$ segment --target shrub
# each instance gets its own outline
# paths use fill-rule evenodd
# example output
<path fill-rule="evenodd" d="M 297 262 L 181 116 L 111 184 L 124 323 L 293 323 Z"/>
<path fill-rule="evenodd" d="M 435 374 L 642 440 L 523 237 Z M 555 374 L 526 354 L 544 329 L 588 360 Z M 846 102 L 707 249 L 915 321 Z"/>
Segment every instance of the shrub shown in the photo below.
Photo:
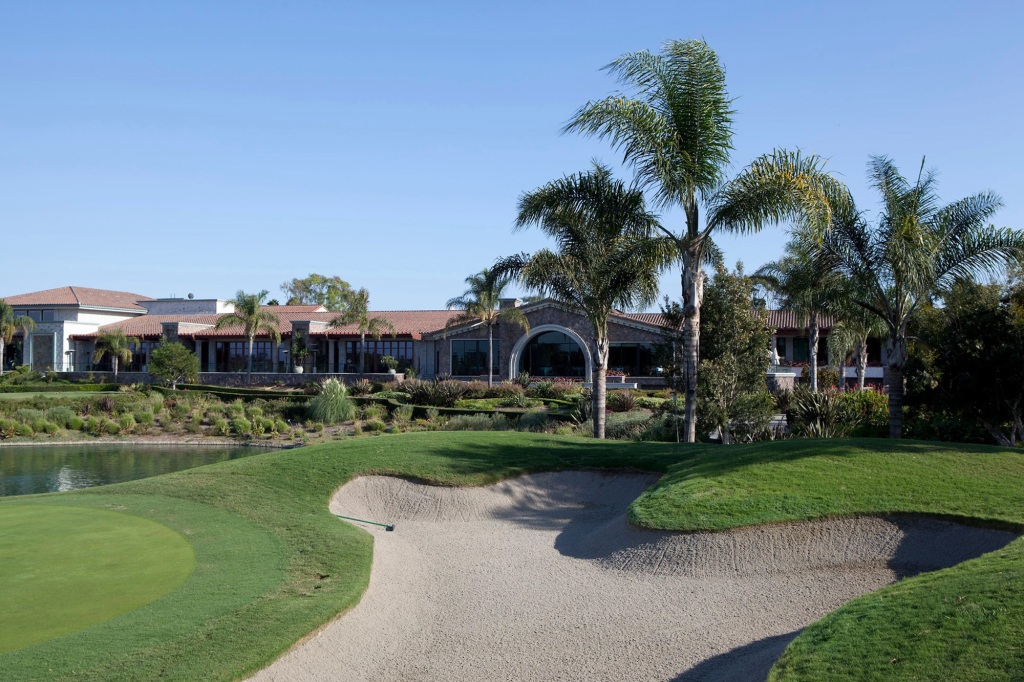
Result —
<path fill-rule="evenodd" d="M 146 428 L 152 427 L 155 421 L 155 417 L 153 413 L 148 411 L 144 411 L 142 412 L 134 413 L 134 417 L 137 423 Z"/>
<path fill-rule="evenodd" d="M 92 434 L 99 435 L 102 431 L 103 424 L 101 418 L 94 416 L 90 416 L 85 422 L 83 426 L 85 431 Z"/>
<path fill-rule="evenodd" d="M 645 411 L 632 411 L 628 412 L 614 413 L 606 415 L 605 432 L 606 438 L 612 439 L 625 440 L 635 439 L 641 436 L 652 419 L 652 415 Z"/>
<path fill-rule="evenodd" d="M 488 389 L 487 383 L 479 380 L 465 382 L 465 393 L 463 397 L 466 399 L 478 399 L 487 397 Z"/>
<path fill-rule="evenodd" d="M 403 387 L 410 397 L 410 402 L 416 405 L 430 405 L 433 383 L 417 379 L 404 381 Z"/>
<path fill-rule="evenodd" d="M 121 433 L 121 428 L 120 424 L 112 419 L 103 419 L 103 429 L 107 435 L 117 435 Z"/>
<path fill-rule="evenodd" d="M 369 395 L 372 389 L 371 382 L 365 378 L 361 378 L 355 382 L 352 386 L 348 388 L 348 393 L 353 396 L 357 397 Z"/>
<path fill-rule="evenodd" d="M 131 433 L 136 428 L 137 424 L 135 417 L 131 414 L 124 414 L 119 417 L 118 423 L 119 427 L 119 432 L 126 434 Z"/>
<path fill-rule="evenodd" d="M 23 423 L 27 424 L 31 424 L 34 420 L 45 419 L 44 413 L 41 410 L 29 408 L 20 408 L 14 412 L 14 418 Z"/>
<path fill-rule="evenodd" d="M 243 417 L 236 417 L 231 420 L 231 427 L 235 434 L 240 437 L 249 437 L 252 433 L 252 423 Z"/>
<path fill-rule="evenodd" d="M 455 380 L 449 379 L 441 381 L 435 383 L 431 392 L 431 400 L 429 404 L 440 407 L 454 407 L 458 400 L 462 398 L 466 391 L 466 385 L 462 382 Z"/>
<path fill-rule="evenodd" d="M 233 419 L 241 417 L 245 415 L 245 403 L 240 397 L 229 404 L 226 409 L 228 416 Z"/>
<path fill-rule="evenodd" d="M 544 412 L 536 411 L 531 411 L 522 415 L 517 422 L 517 430 L 524 431 L 539 432 L 544 431 L 550 422 L 549 418 Z"/>
<path fill-rule="evenodd" d="M 403 391 L 392 390 L 390 391 L 384 391 L 374 395 L 379 399 L 387 399 L 394 400 L 401 403 L 408 403 L 410 396 L 408 393 Z"/>
<path fill-rule="evenodd" d="M 257 418 L 251 421 L 251 433 L 256 437 L 262 436 L 266 431 L 264 422 L 262 418 Z"/>
<path fill-rule="evenodd" d="M 524 396 L 526 395 L 526 389 L 519 385 L 508 381 L 503 381 L 500 385 L 496 386 L 492 391 L 494 397 L 502 399 L 507 399 L 511 397 Z"/>
<path fill-rule="evenodd" d="M 367 420 L 375 419 L 382 420 L 387 417 L 387 409 L 385 406 L 378 403 L 368 403 L 363 405 L 360 411 L 360 415 L 362 419 Z"/>
<path fill-rule="evenodd" d="M 52 422 L 63 428 L 69 428 L 70 420 L 78 415 L 73 410 L 65 406 L 55 406 L 46 411 L 46 415 L 47 419 Z"/>
<path fill-rule="evenodd" d="M 791 429 L 795 435 L 811 438 L 829 438 L 848 435 L 859 419 L 847 409 L 842 393 L 831 391 L 812 392 L 808 389 L 800 387 L 793 394 L 790 411 L 787 415 Z"/>
<path fill-rule="evenodd" d="M 283 435 L 288 435 L 291 431 L 291 427 L 282 419 L 277 419 L 274 423 L 274 427 L 273 431 L 278 434 Z"/>
<path fill-rule="evenodd" d="M 508 407 L 525 408 L 529 406 L 531 402 L 524 393 L 519 393 L 517 394 L 511 394 L 504 398 L 502 398 L 499 404 L 504 407 Z"/>
<path fill-rule="evenodd" d="M 76 415 L 69 419 L 67 426 L 68 430 L 75 430 L 77 431 L 82 430 L 85 422 L 82 418 Z"/>
<path fill-rule="evenodd" d="M 615 412 L 631 412 L 637 409 L 637 401 L 636 397 L 628 388 L 627 390 L 613 391 L 608 394 L 606 402 L 609 409 Z"/>
<path fill-rule="evenodd" d="M 226 419 L 220 418 L 214 421 L 213 428 L 214 434 L 220 436 L 226 436 L 230 435 L 231 429 L 230 423 Z"/>
<path fill-rule="evenodd" d="M 428 408 L 426 411 L 426 419 L 431 422 L 437 422 L 439 418 L 440 414 L 438 408 Z"/>
<path fill-rule="evenodd" d="M 32 427 L 28 424 L 17 422 L 17 436 L 30 437 L 34 434 Z"/>
<path fill-rule="evenodd" d="M 364 425 L 366 430 L 372 432 L 383 432 L 386 428 L 385 422 L 379 419 L 368 419 Z"/>
<path fill-rule="evenodd" d="M 658 397 L 638 396 L 635 399 L 636 407 L 640 409 L 655 410 L 659 410 L 666 400 Z"/>
<path fill-rule="evenodd" d="M 12 438 L 18 435 L 19 422 L 13 419 L 4 418 L 0 418 L 0 439 L 5 439 Z"/>
<path fill-rule="evenodd" d="M 516 384 L 525 390 L 525 389 L 529 387 L 531 383 L 531 378 L 528 372 L 523 371 L 518 374 L 513 381 Z"/>
<path fill-rule="evenodd" d="M 394 409 L 392 413 L 392 419 L 395 424 L 406 425 L 410 423 L 412 419 L 414 410 L 413 406 L 409 405 L 404 405 Z"/>
<path fill-rule="evenodd" d="M 259 406 L 255 405 L 249 405 L 244 408 L 244 413 L 247 418 L 251 420 L 262 417 L 263 415 L 263 410 Z"/>
<path fill-rule="evenodd" d="M 355 412 L 355 407 L 352 401 L 348 398 L 344 384 L 336 379 L 331 378 L 323 381 L 320 386 L 320 392 L 310 401 L 308 409 L 309 416 L 313 419 L 328 424 L 335 424 L 353 419 Z"/>
<path fill-rule="evenodd" d="M 513 425 L 506 416 L 501 414 L 475 414 L 473 415 L 459 415 L 451 417 L 445 424 L 445 430 L 460 431 L 508 431 Z"/>

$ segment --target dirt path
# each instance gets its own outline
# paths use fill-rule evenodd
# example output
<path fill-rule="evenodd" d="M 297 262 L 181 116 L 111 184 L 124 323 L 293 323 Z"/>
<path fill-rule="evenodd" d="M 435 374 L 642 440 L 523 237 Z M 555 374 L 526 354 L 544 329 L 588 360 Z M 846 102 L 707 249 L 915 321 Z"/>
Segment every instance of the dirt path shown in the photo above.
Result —
<path fill-rule="evenodd" d="M 341 488 L 330 505 L 335 513 L 398 524 L 394 532 L 367 526 L 376 539 L 370 588 L 359 605 L 253 678 L 257 680 L 433 681 L 452 680 L 763 680 L 774 661 L 799 630 L 850 599 L 917 572 L 945 567 L 1003 546 L 1017 536 L 937 521 L 866 518 L 771 526 L 708 535 L 634 530 L 624 521 L 627 505 L 656 480 L 656 476 L 572 472 L 531 475 L 485 488 L 465 489 L 424 486 L 386 477 L 362 477 Z"/>

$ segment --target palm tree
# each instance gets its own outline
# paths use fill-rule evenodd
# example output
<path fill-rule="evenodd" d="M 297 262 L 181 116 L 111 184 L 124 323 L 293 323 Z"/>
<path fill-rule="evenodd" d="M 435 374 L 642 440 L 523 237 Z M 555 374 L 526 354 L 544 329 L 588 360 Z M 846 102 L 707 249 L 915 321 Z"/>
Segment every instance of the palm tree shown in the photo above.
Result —
<path fill-rule="evenodd" d="M 135 337 L 127 337 L 121 328 L 108 331 L 100 332 L 95 343 L 94 362 L 98 364 L 106 355 L 111 357 L 115 381 L 118 375 L 119 361 L 130 362 L 132 357 L 132 346 L 140 346 L 140 340 Z"/>
<path fill-rule="evenodd" d="M 784 307 L 791 310 L 805 321 L 808 329 L 809 363 L 809 373 L 811 392 L 818 392 L 818 353 L 820 324 L 822 316 L 836 311 L 845 292 L 842 286 L 842 279 L 830 269 L 831 263 L 819 252 L 814 252 L 803 246 L 800 240 L 793 240 L 787 247 L 787 255 L 781 259 L 765 264 L 752 275 L 752 279 L 773 292 Z"/>
<path fill-rule="evenodd" d="M 593 170 L 562 178 L 523 195 L 519 200 L 516 230 L 535 225 L 557 241 L 558 251 L 542 250 L 531 255 L 522 254 L 500 260 L 491 271 L 497 276 L 512 275 L 527 287 L 548 295 L 585 315 L 593 327 L 595 342 L 590 354 L 596 371 L 593 383 L 594 437 L 605 438 L 606 379 L 609 351 L 608 319 L 613 310 L 634 308 L 654 302 L 658 291 L 657 271 L 671 255 L 663 250 L 661 242 L 649 238 L 657 225 L 656 217 L 647 211 L 642 191 L 612 178 L 608 168 L 595 163 Z"/>
<path fill-rule="evenodd" d="M 514 306 L 499 311 L 499 302 L 506 288 L 511 281 L 510 277 L 496 277 L 490 269 L 485 268 L 480 272 L 466 278 L 467 289 L 461 296 L 450 299 L 446 304 L 447 309 L 460 308 L 463 312 L 450 319 L 445 325 L 445 329 L 472 323 L 481 323 L 486 326 L 488 334 L 488 353 L 487 357 L 488 377 L 488 387 L 493 386 L 493 329 L 502 320 L 515 324 L 523 328 L 525 332 L 529 332 L 529 323 L 523 312 Z"/>
<path fill-rule="evenodd" d="M 24 315 L 16 316 L 13 307 L 4 300 L 0 298 L 0 375 L 3 375 L 4 363 L 4 354 L 7 345 L 11 343 L 15 334 L 19 329 L 23 331 L 23 348 L 28 339 L 28 333 L 35 328 L 35 322 L 29 317 Z"/>
<path fill-rule="evenodd" d="M 827 219 L 830 208 L 845 189 L 825 172 L 819 158 L 781 150 L 759 158 L 734 179 L 726 182 L 732 144 L 732 108 L 725 84 L 725 73 L 714 51 L 704 41 L 672 41 L 665 43 L 661 55 L 644 51 L 626 55 L 605 67 L 637 96 L 633 99 L 618 93 L 602 100 L 589 102 L 579 109 L 564 129 L 608 139 L 633 167 L 640 187 L 653 189 L 659 207 L 680 206 L 685 214 L 685 228 L 678 233 L 658 226 L 675 249 L 681 268 L 686 441 L 696 441 L 696 401 L 701 303 L 705 276 L 702 268 L 714 247 L 711 236 L 717 231 L 754 232 L 790 217 L 813 224 Z M 699 219 L 702 206 L 707 213 L 703 228 Z"/>
<path fill-rule="evenodd" d="M 251 384 L 252 364 L 253 349 L 255 337 L 259 332 L 266 332 L 279 344 L 281 336 L 278 327 L 280 321 L 277 315 L 262 309 L 263 303 L 269 293 L 266 289 L 254 294 L 248 294 L 240 289 L 231 303 L 235 306 L 233 312 L 229 313 L 218 319 L 215 326 L 217 330 L 242 326 L 242 334 L 247 340 L 247 384 Z"/>
<path fill-rule="evenodd" d="M 868 354 L 868 337 L 882 337 L 886 331 L 883 321 L 876 315 L 855 302 L 863 295 L 853 290 L 854 283 L 844 278 L 844 295 L 840 298 L 838 308 L 834 311 L 837 321 L 830 331 L 827 344 L 830 361 L 836 363 L 842 378 L 844 374 L 846 361 L 852 353 L 855 366 L 858 390 L 864 391 Z"/>
<path fill-rule="evenodd" d="M 365 371 L 365 338 L 368 333 L 378 342 L 385 332 L 389 332 L 394 336 L 395 329 L 391 322 L 381 317 L 370 317 L 368 301 L 369 297 L 368 289 L 361 288 L 349 296 L 347 308 L 344 312 L 329 323 L 333 327 L 355 324 L 360 335 L 359 358 L 359 372 L 361 376 Z"/>
<path fill-rule="evenodd" d="M 907 359 L 907 325 L 917 308 L 954 281 L 971 278 L 982 273 L 997 273 L 1007 262 L 1024 257 L 1024 232 L 986 224 L 1002 204 L 998 196 L 987 191 L 942 206 L 935 190 L 936 178 L 934 171 L 925 171 L 923 159 L 916 181 L 911 183 L 901 175 L 891 160 L 885 157 L 872 157 L 869 163 L 869 180 L 882 197 L 882 210 L 876 226 L 869 226 L 851 204 L 846 210 L 835 211 L 830 230 L 822 236 L 822 247 L 835 261 L 835 268 L 857 282 L 861 292 L 854 301 L 881 319 L 886 329 L 886 382 L 889 392 L 890 438 L 901 438 L 905 363 Z"/>

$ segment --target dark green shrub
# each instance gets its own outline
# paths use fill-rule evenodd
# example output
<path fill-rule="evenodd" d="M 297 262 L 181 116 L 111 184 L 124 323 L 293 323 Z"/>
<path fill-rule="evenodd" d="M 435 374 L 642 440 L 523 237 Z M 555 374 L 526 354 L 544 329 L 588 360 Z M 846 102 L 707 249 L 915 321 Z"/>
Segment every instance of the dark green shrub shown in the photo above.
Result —
<path fill-rule="evenodd" d="M 821 391 L 815 394 L 805 387 L 799 387 L 793 394 L 790 411 L 787 415 L 791 430 L 796 435 L 809 438 L 830 438 L 848 435 L 856 423 L 856 415 L 851 415 L 841 393 L 833 391 Z"/>
<path fill-rule="evenodd" d="M 516 425 L 518 430 L 523 431 L 540 432 L 545 430 L 550 423 L 548 416 L 544 412 L 538 411 L 531 411 L 520 416 Z"/>
<path fill-rule="evenodd" d="M 45 415 L 41 410 L 30 408 L 19 408 L 14 414 L 14 418 L 23 423 L 30 424 L 36 420 L 45 419 Z"/>
<path fill-rule="evenodd" d="M 288 423 L 281 419 L 277 419 L 274 424 L 274 432 L 281 435 L 287 435 L 291 433 L 291 428 Z"/>
<path fill-rule="evenodd" d="M 13 419 L 4 418 L 0 418 L 0 439 L 7 439 L 12 438 L 18 435 L 19 422 Z"/>
<path fill-rule="evenodd" d="M 67 429 L 72 430 L 79 431 L 83 429 L 85 422 L 82 418 L 76 415 L 72 417 L 68 420 Z"/>
<path fill-rule="evenodd" d="M 47 432 L 47 425 L 52 423 L 43 417 L 38 417 L 30 422 L 31 427 L 35 433 L 43 433 Z"/>
<path fill-rule="evenodd" d="M 376 403 L 366 403 L 360 410 L 360 417 L 365 420 L 376 419 L 384 419 L 387 415 L 387 408 L 383 405 Z"/>
<path fill-rule="evenodd" d="M 141 411 L 143 412 L 134 413 L 133 415 L 137 423 L 146 428 L 152 427 L 155 421 L 155 417 L 153 413 L 148 411 Z"/>
<path fill-rule="evenodd" d="M 28 424 L 17 422 L 17 435 L 24 437 L 31 437 L 34 433 L 32 427 Z"/>
<path fill-rule="evenodd" d="M 504 407 L 508 407 L 525 408 L 529 406 L 531 402 L 524 393 L 512 393 L 501 399 L 499 404 Z"/>

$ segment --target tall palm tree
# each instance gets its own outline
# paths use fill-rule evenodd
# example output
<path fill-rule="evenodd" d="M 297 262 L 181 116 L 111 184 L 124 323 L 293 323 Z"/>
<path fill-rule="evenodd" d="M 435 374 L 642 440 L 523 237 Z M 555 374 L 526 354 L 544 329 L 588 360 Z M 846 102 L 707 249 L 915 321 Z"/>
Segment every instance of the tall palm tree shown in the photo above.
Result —
<path fill-rule="evenodd" d="M 4 354 L 7 345 L 11 343 L 15 334 L 19 329 L 23 331 L 23 349 L 28 340 L 28 333 L 35 328 L 35 322 L 29 317 L 24 315 L 16 316 L 13 307 L 4 300 L 0 298 L 0 375 L 3 375 L 4 363 Z"/>
<path fill-rule="evenodd" d="M 446 329 L 472 323 L 481 323 L 486 326 L 488 334 L 488 353 L 487 357 L 488 377 L 488 387 L 493 386 L 493 329 L 501 320 L 518 325 L 528 332 L 530 324 L 523 312 L 514 306 L 499 311 L 499 302 L 505 290 L 512 280 L 509 276 L 498 277 L 487 267 L 480 272 L 466 278 L 467 289 L 462 295 L 448 300 L 445 306 L 449 309 L 462 309 L 461 313 L 451 318 L 445 325 Z"/>
<path fill-rule="evenodd" d="M 933 171 L 925 171 L 923 159 L 916 181 L 912 182 L 903 177 L 890 159 L 879 156 L 869 160 L 869 180 L 881 196 L 882 210 L 875 226 L 870 226 L 851 205 L 845 210 L 835 211 L 830 229 L 822 237 L 822 247 L 835 261 L 835 268 L 859 283 L 862 292 L 855 299 L 858 304 L 878 316 L 885 325 L 886 377 L 889 393 L 890 438 L 901 438 L 905 363 L 907 359 L 907 325 L 918 307 L 956 280 L 969 279 L 981 273 L 997 273 L 1007 262 L 1024 257 L 1024 233 L 1006 228 L 996 228 L 987 222 L 1002 205 L 1001 198 L 990 192 L 982 192 L 942 206 L 936 192 L 936 177 Z"/>
<path fill-rule="evenodd" d="M 631 98 L 619 93 L 582 106 L 563 129 L 608 139 L 633 167 L 640 187 L 653 189 L 658 207 L 681 206 L 685 215 L 685 226 L 679 233 L 659 226 L 675 249 L 681 268 L 686 441 L 696 441 L 696 400 L 701 306 L 705 276 L 702 267 L 714 247 L 711 236 L 717 231 L 754 232 L 788 218 L 815 223 L 827 219 L 831 203 L 845 188 L 824 172 L 822 159 L 781 150 L 759 158 L 731 181 L 725 181 L 732 148 L 732 108 L 725 84 L 725 73 L 714 51 L 703 41 L 667 41 L 660 55 L 645 51 L 624 55 L 605 67 L 636 96 Z M 703 226 L 700 221 L 701 208 L 707 211 Z"/>
<path fill-rule="evenodd" d="M 752 275 L 752 279 L 766 287 L 778 297 L 782 305 L 802 318 L 807 325 L 808 333 L 810 386 L 812 392 L 818 392 L 818 352 L 820 323 L 823 315 L 836 312 L 845 293 L 841 276 L 831 270 L 831 262 L 819 252 L 809 250 L 798 239 L 788 243 L 786 255 L 781 259 L 765 264 Z"/>
<path fill-rule="evenodd" d="M 247 340 L 247 384 L 251 384 L 254 339 L 256 335 L 261 332 L 269 334 L 274 341 L 279 343 L 281 337 L 278 328 L 280 321 L 277 315 L 262 309 L 265 300 L 269 293 L 266 289 L 254 294 L 248 294 L 240 289 L 231 302 L 234 306 L 234 310 L 218 319 L 215 325 L 215 329 L 219 330 L 227 328 L 242 327 L 242 334 Z"/>
<path fill-rule="evenodd" d="M 527 287 L 548 295 L 583 314 L 593 326 L 595 342 L 591 350 L 592 363 L 596 370 L 593 393 L 594 436 L 603 439 L 605 434 L 606 378 L 609 353 L 608 319 L 613 310 L 634 308 L 654 302 L 658 292 L 657 271 L 671 255 L 658 240 L 649 239 L 657 223 L 656 217 L 647 211 L 642 191 L 612 178 L 608 168 L 595 163 L 593 170 L 562 178 L 523 195 L 519 200 L 516 230 L 535 225 L 557 241 L 557 252 L 545 249 L 530 255 L 522 254 L 500 260 L 492 271 L 499 276 L 512 275 Z"/>
<path fill-rule="evenodd" d="M 108 331 L 100 332 L 95 343 L 94 362 L 99 363 L 106 355 L 111 357 L 115 381 L 118 375 L 119 361 L 130 363 L 132 356 L 132 346 L 140 346 L 140 340 L 135 337 L 127 337 L 121 328 Z"/>
<path fill-rule="evenodd" d="M 393 324 L 385 318 L 379 317 L 371 317 L 369 311 L 369 293 L 367 289 L 361 288 L 349 296 L 347 309 L 328 324 L 333 327 L 355 324 L 360 335 L 359 356 L 359 375 L 365 374 L 365 343 L 366 335 L 370 334 L 378 342 L 385 332 L 389 332 L 393 335 L 395 331 Z"/>

